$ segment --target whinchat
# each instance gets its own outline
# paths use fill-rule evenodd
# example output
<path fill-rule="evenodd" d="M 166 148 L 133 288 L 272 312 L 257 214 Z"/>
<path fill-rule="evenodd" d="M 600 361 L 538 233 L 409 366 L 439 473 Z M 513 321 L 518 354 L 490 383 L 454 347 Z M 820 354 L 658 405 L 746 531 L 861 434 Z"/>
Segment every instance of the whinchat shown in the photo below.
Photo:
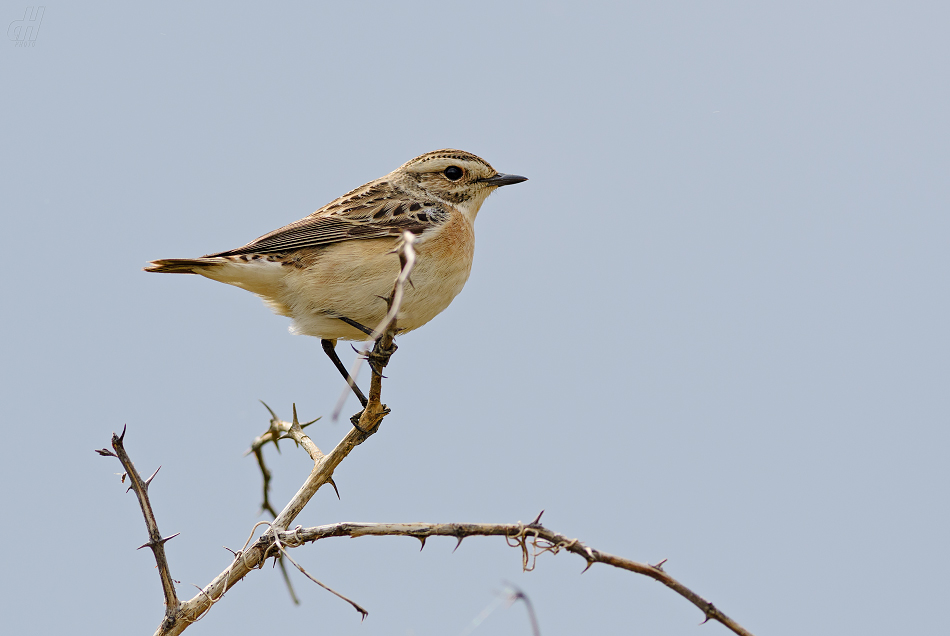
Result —
<path fill-rule="evenodd" d="M 198 274 L 258 294 L 276 313 L 292 318 L 291 332 L 318 337 L 339 368 L 338 359 L 332 351 L 338 339 L 365 340 L 367 328 L 375 327 L 387 313 L 387 299 L 399 270 L 399 261 L 392 248 L 406 229 L 416 235 L 417 262 L 395 323 L 400 333 L 417 329 L 442 312 L 462 289 L 469 276 L 474 254 L 474 221 L 483 202 L 497 187 L 526 181 L 525 177 L 499 173 L 486 161 L 470 153 L 449 148 L 423 154 L 391 172 L 336 199 L 305 218 L 271 232 L 239 248 L 190 259 L 165 259 L 152 261 L 146 272 Z"/>

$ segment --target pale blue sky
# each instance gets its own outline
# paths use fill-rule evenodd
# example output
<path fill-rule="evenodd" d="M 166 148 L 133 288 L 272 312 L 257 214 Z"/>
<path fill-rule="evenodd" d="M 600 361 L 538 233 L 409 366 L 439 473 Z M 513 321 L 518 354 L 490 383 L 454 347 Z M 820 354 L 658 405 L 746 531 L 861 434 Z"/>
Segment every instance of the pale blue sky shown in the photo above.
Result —
<path fill-rule="evenodd" d="M 0 40 L 4 249 L 0 395 L 5 406 L 5 459 L 0 465 L 7 551 L 0 582 L 8 633 L 152 633 L 163 613 L 160 589 L 136 501 L 117 480 L 118 463 L 93 454 L 127 423 L 129 450 L 143 473 L 164 466 L 152 490 L 162 532 L 182 534 L 168 545 L 172 572 L 185 598 L 224 568 L 258 517 L 260 476 L 243 451 L 268 423 L 260 398 L 288 418 L 293 401 L 306 419 L 330 413 L 343 385 L 313 339 L 295 336 L 251 294 L 196 277 L 155 276 L 140 271 L 149 259 L 193 256 L 236 247 L 431 149 L 456 146 L 483 156 L 498 169 L 531 178 L 490 198 L 478 216 L 476 262 L 467 287 L 443 316 L 400 340 L 383 397 L 393 410 L 382 431 L 354 453 L 335 474 L 343 499 L 321 491 L 298 521 L 306 525 L 346 521 L 529 521 L 544 508 L 546 525 L 605 551 L 656 563 L 758 635 L 940 633 L 946 629 L 950 382 L 948 61 L 950 8 L 938 2 L 662 3 L 322 3 L 171 3 L 148 5 L 96 2 L 49 4 L 33 47 Z M 534 573 L 520 574 L 520 554 L 494 539 L 469 539 L 453 554 L 454 541 L 368 538 L 326 541 L 294 553 L 317 577 L 370 609 L 365 623 L 345 604 L 296 576 L 302 606 L 291 605 L 277 571 L 254 572 L 188 634 L 313 630 L 333 634 L 459 635 L 510 579 L 531 596 L 544 634 L 726 634 L 686 601 L 645 578 L 597 566 L 583 575 L 576 556 L 543 557 Z M 309 470 L 306 455 L 287 446 L 269 454 L 277 502 L 287 501 Z M 523 607 L 493 613 L 474 634 L 529 634 Z M 309 429 L 318 446 L 331 448 L 346 428 L 324 420 Z M 1 0 L 0 27 L 22 18 L 26 5 Z"/>

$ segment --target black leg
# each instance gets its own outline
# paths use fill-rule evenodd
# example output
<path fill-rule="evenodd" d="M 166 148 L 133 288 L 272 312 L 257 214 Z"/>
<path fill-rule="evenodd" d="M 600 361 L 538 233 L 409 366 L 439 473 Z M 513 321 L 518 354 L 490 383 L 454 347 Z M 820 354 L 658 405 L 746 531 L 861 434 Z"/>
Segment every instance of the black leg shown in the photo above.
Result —
<path fill-rule="evenodd" d="M 354 379 L 350 375 L 348 371 L 341 361 L 335 351 L 335 342 L 331 340 L 321 339 L 321 343 L 324 350 L 327 355 L 347 382 L 356 396 L 364 408 L 367 404 L 368 400 L 356 384 Z"/>
<path fill-rule="evenodd" d="M 337 318 L 349 325 L 361 331 L 369 336 L 373 336 L 373 330 L 365 326 L 358 322 L 342 316 L 338 316 Z"/>
<path fill-rule="evenodd" d="M 393 343 L 390 350 L 384 352 L 380 350 L 380 339 L 377 339 L 374 347 L 368 358 L 371 366 L 377 374 L 382 375 L 382 370 L 388 363 L 390 357 L 396 350 L 397 346 Z M 358 322 L 343 316 L 336 316 L 340 320 L 370 336 L 373 336 L 373 330 L 366 327 Z"/>

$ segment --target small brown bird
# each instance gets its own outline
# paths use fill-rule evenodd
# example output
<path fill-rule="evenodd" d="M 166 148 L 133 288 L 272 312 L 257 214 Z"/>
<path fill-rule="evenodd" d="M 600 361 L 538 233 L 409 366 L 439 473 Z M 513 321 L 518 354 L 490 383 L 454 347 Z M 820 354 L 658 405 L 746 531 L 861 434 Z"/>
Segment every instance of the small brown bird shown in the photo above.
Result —
<path fill-rule="evenodd" d="M 525 181 L 525 177 L 499 173 L 480 157 L 460 150 L 444 149 L 422 154 L 385 176 L 349 192 L 305 218 L 264 235 L 242 247 L 191 259 L 164 259 L 151 262 L 148 272 L 197 274 L 251 291 L 261 297 L 275 312 L 293 319 L 292 332 L 322 338 L 324 349 L 345 376 L 345 369 L 333 350 L 337 340 L 362 340 L 386 315 L 386 302 L 400 267 L 392 249 L 405 229 L 416 235 L 417 262 L 395 323 L 401 333 L 421 327 L 445 309 L 462 289 L 469 276 L 474 252 L 474 220 L 484 200 L 498 187 Z"/>

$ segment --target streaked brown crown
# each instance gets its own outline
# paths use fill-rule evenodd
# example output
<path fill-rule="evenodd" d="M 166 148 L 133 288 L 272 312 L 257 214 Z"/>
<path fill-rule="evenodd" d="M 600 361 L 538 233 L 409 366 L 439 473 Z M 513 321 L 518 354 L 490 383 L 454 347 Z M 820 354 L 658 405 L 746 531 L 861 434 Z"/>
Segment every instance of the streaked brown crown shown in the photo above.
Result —
<path fill-rule="evenodd" d="M 424 191 L 440 199 L 458 204 L 474 199 L 483 200 L 493 188 L 483 181 L 499 173 L 485 160 L 471 153 L 455 149 L 442 149 L 426 153 L 407 162 L 391 174 L 409 178 Z M 456 178 L 452 177 L 454 169 L 459 169 L 461 177 Z"/>

